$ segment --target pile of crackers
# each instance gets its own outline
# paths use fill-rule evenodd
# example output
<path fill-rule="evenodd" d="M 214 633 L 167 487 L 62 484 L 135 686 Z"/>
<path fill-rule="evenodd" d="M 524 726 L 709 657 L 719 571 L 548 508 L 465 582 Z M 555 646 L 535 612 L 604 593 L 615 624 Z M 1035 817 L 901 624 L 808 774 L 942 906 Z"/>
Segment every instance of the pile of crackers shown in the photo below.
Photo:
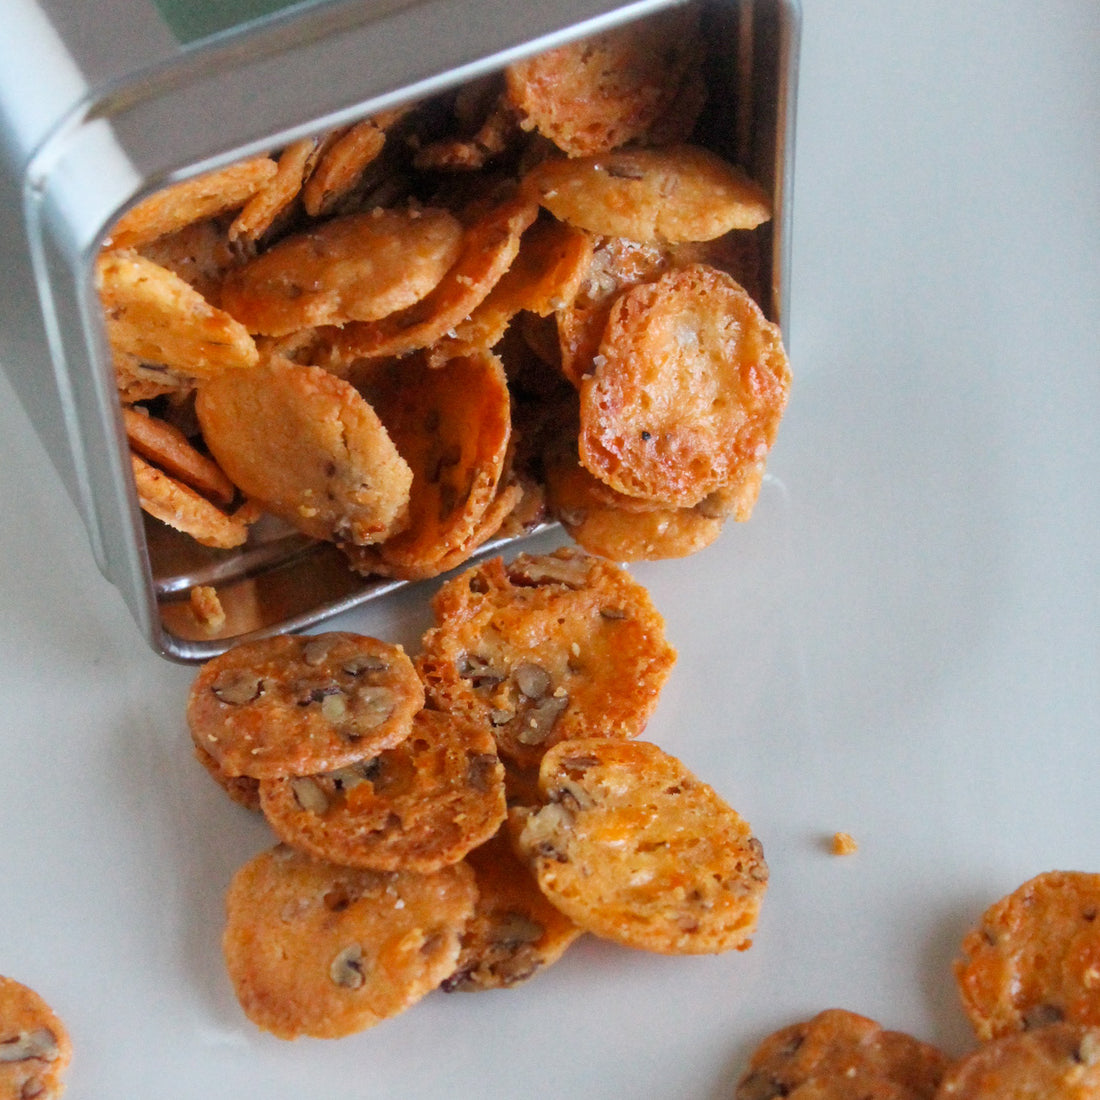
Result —
<path fill-rule="evenodd" d="M 104 241 L 95 272 L 141 508 L 208 547 L 230 550 L 245 544 L 260 516 L 342 548 L 352 569 L 365 575 L 417 579 L 454 569 L 492 537 L 519 535 L 548 520 L 559 520 L 581 547 L 619 561 L 683 556 L 714 542 L 726 520 L 749 518 L 787 400 L 791 374 L 779 330 L 759 308 L 759 227 L 772 217 L 768 193 L 698 137 L 708 104 L 709 38 L 701 8 L 688 4 L 550 51 L 445 93 L 155 191 L 121 216 Z"/>
<path fill-rule="evenodd" d="M 769 878 L 761 846 L 740 814 L 655 743 L 639 740 L 676 658 L 646 589 L 620 566 L 568 546 L 550 554 L 490 559 L 444 582 L 433 599 L 434 620 L 415 655 L 371 637 L 339 632 L 242 642 L 202 666 L 190 691 L 187 717 L 197 756 L 233 799 L 263 814 L 279 842 L 241 867 L 229 887 L 223 946 L 228 973 L 246 1016 L 278 1037 L 338 1037 L 364 1030 L 408 1008 L 433 990 L 466 991 L 509 988 L 547 969 L 584 932 L 636 949 L 676 955 L 747 949 Z"/>

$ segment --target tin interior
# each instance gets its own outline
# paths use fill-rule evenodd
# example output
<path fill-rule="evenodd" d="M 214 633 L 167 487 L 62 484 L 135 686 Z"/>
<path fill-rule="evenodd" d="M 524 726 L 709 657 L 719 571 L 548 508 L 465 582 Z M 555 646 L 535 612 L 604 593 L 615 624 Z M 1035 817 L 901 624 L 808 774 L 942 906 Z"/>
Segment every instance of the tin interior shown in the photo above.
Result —
<path fill-rule="evenodd" d="M 203 661 L 241 638 L 303 628 L 403 585 L 397 580 L 367 580 L 351 571 L 337 548 L 262 522 L 245 546 L 235 551 L 210 550 L 145 515 L 137 506 L 98 309 L 89 274 L 98 240 L 62 235 L 56 228 L 73 224 L 58 214 L 56 197 L 38 209 L 36 262 L 47 305 L 63 400 L 67 407 L 86 521 L 101 569 L 122 592 L 154 649 L 176 661 Z M 701 4 L 712 44 L 709 103 L 696 139 L 742 166 L 773 195 L 774 218 L 761 230 L 762 310 L 781 325 L 786 318 L 794 105 L 799 13 L 794 0 L 713 0 Z M 173 168 L 158 160 L 148 144 L 150 117 L 165 109 L 148 85 L 129 107 L 121 87 L 82 119 L 78 135 L 85 145 L 95 137 L 96 112 L 111 116 L 112 138 L 125 137 L 128 123 L 141 140 L 123 144 L 125 165 L 112 179 L 116 194 L 127 190 L 127 199 L 114 203 L 110 217 L 91 216 L 102 232 L 126 204 L 174 179 L 397 104 L 417 99 L 503 66 L 515 58 L 656 10 L 661 4 L 625 6 L 552 29 L 516 45 L 417 80 L 406 81 L 278 131 L 268 129 L 249 140 Z M 194 585 L 215 585 L 226 613 L 226 625 L 214 636 L 195 624 L 187 602 Z M 159 94 L 170 100 L 182 78 L 166 69 Z M 255 45 L 251 63 L 262 67 L 279 57 L 277 35 L 270 59 Z M 179 147 L 196 150 L 210 140 L 208 124 L 199 140 L 182 135 Z M 201 55 L 194 63 L 201 72 L 227 63 L 223 49 L 215 61 Z M 479 555 L 499 549 L 506 539 L 482 546 Z M 112 186 L 98 188 L 109 207 Z M 46 178 L 59 164 L 38 166 Z M 140 108 L 140 126 L 126 113 Z"/>

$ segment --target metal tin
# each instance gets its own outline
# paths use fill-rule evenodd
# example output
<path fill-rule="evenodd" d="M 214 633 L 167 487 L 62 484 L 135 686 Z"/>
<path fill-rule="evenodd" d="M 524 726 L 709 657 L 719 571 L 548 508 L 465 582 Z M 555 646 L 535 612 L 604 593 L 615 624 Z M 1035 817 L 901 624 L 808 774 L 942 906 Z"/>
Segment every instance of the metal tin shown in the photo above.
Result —
<path fill-rule="evenodd" d="M 64 0 L 9 0 L 0 59 L 0 243 L 17 292 L 0 303 L 0 360 L 83 518 L 100 571 L 117 587 L 151 646 L 169 659 L 205 660 L 241 636 L 299 629 L 392 589 L 400 582 L 370 582 L 349 572 L 335 548 L 298 537 L 282 537 L 233 551 L 208 551 L 144 518 L 137 503 L 92 273 L 94 259 L 107 228 L 126 207 L 161 186 L 305 135 L 426 96 L 502 67 L 518 58 L 667 7 L 663 0 L 548 0 L 532 6 L 485 0 L 307 0 L 233 27 L 203 27 L 204 6 L 189 0 L 114 0 L 75 7 Z M 795 94 L 800 14 L 797 0 L 702 0 L 724 63 L 712 78 L 712 96 L 719 105 L 706 142 L 746 168 L 773 195 L 774 217 L 766 230 L 764 311 L 782 325 L 787 314 Z M 216 584 L 229 616 L 229 629 L 216 640 L 199 635 L 180 611 L 193 584 Z M 250 12 L 286 7 L 286 0 L 251 0 Z M 199 27 L 186 23 L 189 5 Z"/>

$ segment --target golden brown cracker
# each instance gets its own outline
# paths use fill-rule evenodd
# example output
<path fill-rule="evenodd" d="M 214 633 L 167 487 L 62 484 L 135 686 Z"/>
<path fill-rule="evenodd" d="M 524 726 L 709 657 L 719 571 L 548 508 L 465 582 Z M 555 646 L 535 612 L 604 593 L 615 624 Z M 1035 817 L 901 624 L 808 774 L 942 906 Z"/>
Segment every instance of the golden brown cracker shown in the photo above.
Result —
<path fill-rule="evenodd" d="M 946 1072 L 934 1100 L 1093 1100 L 1100 1095 L 1100 1028 L 1064 1022 L 1047 1025 L 1024 1033 L 1007 1033 L 983 1044 L 963 1057 Z"/>
<path fill-rule="evenodd" d="M 932 1100 L 949 1061 L 947 1055 L 937 1048 L 903 1032 L 885 1029 L 873 1019 L 843 1009 L 829 1008 L 806 1020 L 797 1022 L 770 1034 L 758 1045 L 738 1085 L 734 1100 L 764 1100 L 787 1096 L 828 1097 L 858 1094 L 836 1090 L 846 1085 L 851 1091 L 858 1083 L 861 1097 L 897 1096 L 901 1100 Z"/>
<path fill-rule="evenodd" d="M 250 523 L 255 519 L 251 511 L 238 514 L 228 514 L 187 485 L 154 466 L 136 454 L 131 453 L 131 465 L 139 505 L 145 512 L 171 527 L 189 535 L 202 545 L 217 549 L 233 549 L 247 541 Z"/>
<path fill-rule="evenodd" d="M 640 283 L 651 281 L 668 268 L 668 258 L 661 246 L 614 237 L 597 239 L 589 268 L 573 300 L 555 314 L 557 327 L 561 368 L 566 377 L 576 386 L 595 368 L 600 345 L 615 301 L 621 292 Z"/>
<path fill-rule="evenodd" d="M 413 356 L 385 365 L 360 380 L 363 390 L 412 473 L 408 522 L 403 530 L 382 541 L 379 550 L 383 560 L 399 569 L 422 570 L 467 544 L 498 492 L 505 466 L 511 430 L 510 395 L 502 365 L 496 357 L 485 351 L 454 358 L 433 369 L 422 357 Z"/>
<path fill-rule="evenodd" d="M 455 971 L 441 985 L 446 992 L 470 992 L 511 987 L 528 980 L 555 963 L 572 943 L 584 933 L 548 901 L 538 888 L 528 868 L 517 859 L 506 835 L 500 832 L 467 855 L 466 862 L 474 870 L 478 892 L 477 906 L 463 934 L 461 951 Z"/>
<path fill-rule="evenodd" d="M 495 833 L 505 815 L 503 769 L 489 728 L 461 714 L 424 709 L 413 718 L 411 732 L 399 745 L 330 773 L 265 779 L 260 782 L 260 807 L 282 841 L 315 857 L 348 866 L 427 873 L 456 862 Z"/>
<path fill-rule="evenodd" d="M 1069 871 L 1050 871 L 1037 875 L 989 907 L 973 930 L 964 939 L 953 970 L 964 1008 L 977 1036 L 983 1040 L 1061 1020 L 1100 1027 L 1100 874 Z"/>
<path fill-rule="evenodd" d="M 162 188 L 139 202 L 117 220 L 110 231 L 106 246 L 115 249 L 136 248 L 174 232 L 192 223 L 205 220 L 240 207 L 261 187 L 277 173 L 276 161 L 264 156 L 249 159 Z"/>
<path fill-rule="evenodd" d="M 697 8 L 677 7 L 551 50 L 511 65 L 506 72 L 508 94 L 526 129 L 537 130 L 570 156 L 585 156 L 656 136 L 686 137 L 696 119 L 688 112 L 700 109 L 702 100 L 681 95 L 684 84 L 698 85 L 697 69 L 702 56 Z M 674 108 L 679 116 L 674 127 L 668 124 Z"/>
<path fill-rule="evenodd" d="M 329 632 L 311 636 L 284 635 L 238 644 L 203 664 L 192 684 L 187 703 L 187 719 L 193 741 L 216 761 L 222 772 L 231 777 L 243 775 L 261 779 L 289 775 L 306 775 L 340 768 L 399 744 L 410 732 L 414 715 L 424 703 L 424 693 L 414 667 L 402 648 L 370 637 L 346 632 Z"/>
<path fill-rule="evenodd" d="M 349 321 L 375 321 L 412 305 L 434 288 L 458 256 L 463 230 L 458 220 L 444 209 L 412 207 L 401 209 L 378 209 L 331 219 L 286 237 L 227 276 L 221 295 L 222 306 L 253 333 L 280 337 L 305 328 L 326 325 L 342 325 Z"/>
<path fill-rule="evenodd" d="M 228 972 L 243 1012 L 259 1027 L 287 1040 L 298 1037 L 337 1038 L 364 1030 L 411 1007 L 452 973 L 459 954 L 460 936 L 477 900 L 471 870 L 460 862 L 429 875 L 349 869 L 315 860 L 280 846 L 254 858 L 236 872 L 227 893 L 223 951 Z"/>
<path fill-rule="evenodd" d="M 465 230 L 459 257 L 433 290 L 413 305 L 374 322 L 355 322 L 347 324 L 334 338 L 335 346 L 346 356 L 367 358 L 400 355 L 429 346 L 446 335 L 469 316 L 485 298 L 510 266 L 519 251 L 521 237 L 538 213 L 538 204 L 521 193 L 511 198 L 492 205 L 488 211 Z"/>
<path fill-rule="evenodd" d="M 530 863 L 540 888 L 550 901 L 582 928 L 626 946 L 667 954 L 713 953 L 749 947 L 769 875 L 761 846 L 742 817 L 677 759 L 647 741 L 584 737 L 560 742 L 547 750 L 540 766 L 539 786 L 545 803 L 541 808 L 513 808 L 509 820 L 518 853 Z"/>
<path fill-rule="evenodd" d="M 579 459 L 588 470 L 620 493 L 658 499 L 683 507 L 695 505 L 716 490 L 736 482 L 765 457 L 776 436 L 790 387 L 790 370 L 778 327 L 767 320 L 749 295 L 730 276 L 704 265 L 691 265 L 624 292 L 615 303 L 603 339 L 595 372 L 581 380 Z"/>
<path fill-rule="evenodd" d="M 767 192 L 737 167 L 702 146 L 680 145 L 663 147 L 622 149 L 587 157 L 545 160 L 529 173 L 524 184 L 534 190 L 543 206 L 562 221 L 597 235 L 671 244 L 689 241 L 709 241 L 736 229 L 753 229 L 771 218 L 771 205 Z"/>
<path fill-rule="evenodd" d="M 0 976 L 0 1100 L 57 1100 L 65 1090 L 64 1076 L 72 1057 L 72 1043 L 65 1025 L 40 995 L 33 989 L 11 978 Z"/>
<path fill-rule="evenodd" d="M 278 155 L 276 172 L 251 196 L 229 226 L 226 235 L 227 241 L 249 249 L 291 209 L 300 196 L 303 184 L 312 169 L 321 148 L 321 138 L 309 137 L 293 142 L 284 148 Z"/>
<path fill-rule="evenodd" d="M 259 358 L 255 345 L 247 329 L 226 312 L 212 305 L 179 276 L 135 252 L 115 251 L 102 254 L 96 264 L 97 287 L 104 310 L 107 336 L 114 356 L 131 356 L 142 363 L 159 364 L 190 378 L 205 378 L 227 370 L 253 367 Z"/>
<path fill-rule="evenodd" d="M 143 410 L 124 408 L 122 412 L 124 429 L 131 448 L 169 474 L 179 479 L 207 497 L 212 497 L 224 504 L 230 503 L 236 494 L 235 487 L 213 461 L 194 447 L 183 432 L 174 425 Z"/>
<path fill-rule="evenodd" d="M 432 600 L 436 625 L 424 633 L 418 664 L 429 675 L 428 692 L 442 706 L 468 707 L 492 723 L 502 755 L 521 765 L 536 763 L 549 745 L 582 734 L 629 738 L 642 732 L 675 660 L 675 651 L 665 638 L 663 621 L 644 588 L 621 567 L 569 547 L 547 555 L 518 555 L 507 567 L 500 557 L 478 564 L 442 585 Z"/>
<path fill-rule="evenodd" d="M 301 366 L 282 359 L 272 359 L 248 372 L 227 372 L 202 384 L 196 396 L 196 411 L 207 446 L 222 469 L 245 494 L 307 535 L 317 538 L 358 544 L 380 541 L 406 522 L 412 474 L 378 417 L 353 386 L 320 367 Z"/>
<path fill-rule="evenodd" d="M 331 134 L 325 142 L 314 167 L 306 179 L 303 190 L 303 201 L 306 212 L 313 218 L 332 213 L 348 195 L 354 192 L 367 168 L 378 158 L 386 144 L 387 132 L 409 109 L 400 107 L 383 112 Z"/>

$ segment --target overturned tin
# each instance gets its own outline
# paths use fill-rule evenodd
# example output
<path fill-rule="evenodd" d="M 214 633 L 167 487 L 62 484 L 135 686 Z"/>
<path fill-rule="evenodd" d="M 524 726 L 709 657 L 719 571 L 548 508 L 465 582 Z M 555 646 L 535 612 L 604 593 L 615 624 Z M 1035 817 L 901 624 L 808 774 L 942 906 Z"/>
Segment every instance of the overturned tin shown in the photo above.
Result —
<path fill-rule="evenodd" d="M 0 173 L 0 241 L 5 263 L 19 271 L 17 296 L 2 302 L 3 366 L 83 517 L 99 569 L 120 591 L 151 647 L 172 660 L 204 660 L 242 637 L 303 628 L 405 583 L 364 578 L 351 571 L 336 547 L 277 529 L 233 551 L 209 550 L 145 516 L 138 505 L 92 270 L 104 234 L 122 211 L 162 186 L 305 136 L 441 92 L 533 53 L 655 13 L 668 4 L 559 0 L 531 7 L 437 0 L 402 3 L 263 3 L 248 6 L 248 21 L 236 21 L 231 5 L 205 5 L 183 0 L 119 0 L 78 10 L 60 0 L 16 0 L 0 56 L 0 110 L 3 122 Z M 717 64 L 709 75 L 711 107 L 701 141 L 742 167 L 771 194 L 774 218 L 763 229 L 761 307 L 781 326 L 787 316 L 794 107 L 800 13 L 795 0 L 713 0 L 702 4 Z M 215 585 L 226 612 L 226 624 L 213 636 L 196 627 L 186 601 L 198 585 Z"/>

